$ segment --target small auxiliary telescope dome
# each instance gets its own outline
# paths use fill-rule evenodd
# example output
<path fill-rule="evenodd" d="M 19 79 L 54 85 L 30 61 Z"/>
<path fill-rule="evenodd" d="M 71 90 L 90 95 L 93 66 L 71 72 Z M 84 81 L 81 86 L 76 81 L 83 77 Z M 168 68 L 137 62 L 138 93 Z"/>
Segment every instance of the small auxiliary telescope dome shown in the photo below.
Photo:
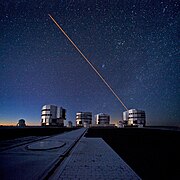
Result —
<path fill-rule="evenodd" d="M 24 119 L 20 119 L 17 124 L 17 126 L 21 127 L 25 127 L 26 126 L 25 121 Z"/>

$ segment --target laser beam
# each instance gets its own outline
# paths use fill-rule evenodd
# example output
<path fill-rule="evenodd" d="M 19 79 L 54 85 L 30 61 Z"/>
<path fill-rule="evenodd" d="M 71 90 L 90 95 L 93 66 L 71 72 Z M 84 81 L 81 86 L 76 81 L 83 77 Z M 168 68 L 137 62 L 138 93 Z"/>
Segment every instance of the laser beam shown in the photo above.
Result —
<path fill-rule="evenodd" d="M 50 14 L 48 14 L 51 19 L 55 24 L 61 31 L 71 43 L 75 48 L 81 55 L 84 59 L 91 67 L 95 72 L 101 79 L 104 83 L 110 90 L 113 94 L 118 100 L 127 111 L 128 109 L 119 97 L 107 82 L 103 77 L 94 66 L 87 58 L 82 52 L 71 39 L 61 27 L 56 21 Z"/>

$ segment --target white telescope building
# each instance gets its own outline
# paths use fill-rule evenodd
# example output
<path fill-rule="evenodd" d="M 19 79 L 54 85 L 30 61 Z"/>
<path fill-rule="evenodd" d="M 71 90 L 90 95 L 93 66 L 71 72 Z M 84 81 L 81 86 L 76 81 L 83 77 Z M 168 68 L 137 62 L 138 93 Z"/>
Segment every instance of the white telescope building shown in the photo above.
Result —
<path fill-rule="evenodd" d="M 101 125 L 109 125 L 110 123 L 110 115 L 102 113 L 98 113 L 100 114 L 95 115 L 95 122 L 98 126 L 98 124 Z"/>
<path fill-rule="evenodd" d="M 60 107 L 53 105 L 45 105 L 42 107 L 41 114 L 41 125 L 44 126 L 58 126 L 63 127 L 64 125 L 64 120 L 66 120 L 66 109 L 64 109 L 61 107 Z"/>
<path fill-rule="evenodd" d="M 85 127 L 89 127 L 92 123 L 92 113 L 90 112 L 80 112 L 76 113 L 76 126 Z"/>
<path fill-rule="evenodd" d="M 131 126 L 144 127 L 146 123 L 146 118 L 145 111 L 134 109 L 130 109 L 130 110 L 123 112 L 123 122 L 124 126 Z"/>

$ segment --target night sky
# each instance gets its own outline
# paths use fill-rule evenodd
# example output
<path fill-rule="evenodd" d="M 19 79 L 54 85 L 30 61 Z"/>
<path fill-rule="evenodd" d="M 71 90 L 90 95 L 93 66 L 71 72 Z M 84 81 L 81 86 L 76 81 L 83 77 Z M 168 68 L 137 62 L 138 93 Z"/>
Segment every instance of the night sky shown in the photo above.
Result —
<path fill-rule="evenodd" d="M 0 5 L 0 116 L 0 124 L 16 124 L 20 118 L 25 118 L 27 125 L 40 125 L 41 115 L 41 107 L 45 104 L 53 104 L 67 108 L 67 120 L 75 121 L 75 113 L 79 111 L 88 111 L 93 112 L 93 115 L 102 112 L 110 114 L 112 123 L 122 119 L 122 113 L 125 109 L 109 90 L 62 33 L 55 25 L 47 14 L 51 14 L 98 70 L 111 86 L 129 109 L 133 108 L 145 110 L 147 118 L 147 125 L 180 125 L 179 96 L 179 74 L 180 70 L 179 61 L 178 33 L 179 23 L 179 0 L 119 0 L 62 0 L 39 1 L 31 0 L 1 0 Z"/>

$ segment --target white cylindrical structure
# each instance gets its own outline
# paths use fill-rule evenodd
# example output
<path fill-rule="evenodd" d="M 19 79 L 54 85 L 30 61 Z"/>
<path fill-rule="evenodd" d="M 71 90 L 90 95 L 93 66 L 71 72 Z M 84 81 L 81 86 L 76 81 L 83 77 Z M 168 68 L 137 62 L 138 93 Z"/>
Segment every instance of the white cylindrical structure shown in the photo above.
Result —
<path fill-rule="evenodd" d="M 89 127 L 92 123 L 92 113 L 90 112 L 80 112 L 76 113 L 76 126 L 87 127 Z"/>
<path fill-rule="evenodd" d="M 102 125 L 106 125 L 110 124 L 110 115 L 102 113 L 98 113 L 100 114 L 95 115 L 95 123 L 98 124 Z"/>
<path fill-rule="evenodd" d="M 64 121 L 66 118 L 66 110 L 61 107 L 58 107 L 54 105 L 45 105 L 42 107 L 41 114 L 41 125 L 44 126 L 64 126 Z"/>
<path fill-rule="evenodd" d="M 125 126 L 135 126 L 142 127 L 142 126 L 144 127 L 146 122 L 146 118 L 145 111 L 134 109 L 130 109 L 130 110 L 123 112 L 123 121 Z"/>

